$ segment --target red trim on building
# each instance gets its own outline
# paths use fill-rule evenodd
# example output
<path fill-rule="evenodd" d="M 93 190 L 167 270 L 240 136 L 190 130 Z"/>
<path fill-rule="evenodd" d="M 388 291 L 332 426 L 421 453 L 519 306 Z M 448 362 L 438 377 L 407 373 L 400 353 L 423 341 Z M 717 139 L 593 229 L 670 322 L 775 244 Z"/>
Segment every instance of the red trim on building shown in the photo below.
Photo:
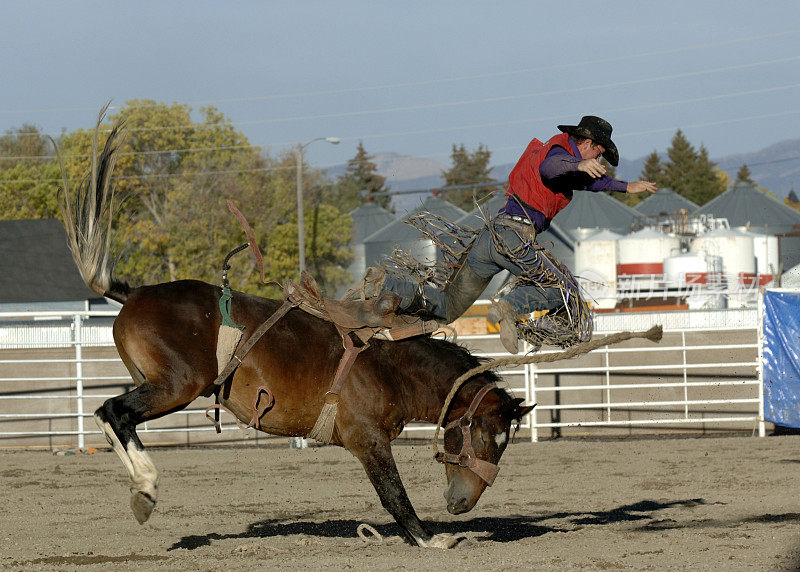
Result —
<path fill-rule="evenodd" d="M 659 274 L 663 274 L 663 263 L 659 262 L 660 263 L 641 263 L 619 264 L 617 266 L 617 276 L 623 276 L 648 275 Z"/>
<path fill-rule="evenodd" d="M 709 284 L 709 273 L 705 272 L 685 272 L 685 278 L 687 285 L 704 284 Z"/>
<path fill-rule="evenodd" d="M 741 272 L 739 275 L 739 284 L 747 286 L 753 286 L 757 284 L 759 286 L 764 286 L 772 282 L 774 277 L 770 274 L 763 274 L 747 273 Z"/>

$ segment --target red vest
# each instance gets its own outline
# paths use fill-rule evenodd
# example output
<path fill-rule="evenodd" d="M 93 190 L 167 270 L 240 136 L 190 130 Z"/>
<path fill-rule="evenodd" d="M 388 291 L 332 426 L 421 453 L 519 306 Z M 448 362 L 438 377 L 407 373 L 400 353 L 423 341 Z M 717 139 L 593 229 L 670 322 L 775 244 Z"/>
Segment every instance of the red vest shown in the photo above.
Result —
<path fill-rule="evenodd" d="M 533 139 L 524 152 L 509 176 L 509 188 L 506 195 L 516 194 L 527 205 L 544 214 L 549 221 L 572 200 L 562 194 L 557 194 L 546 187 L 541 178 L 539 171 L 539 167 L 553 146 L 562 147 L 574 156 L 573 152 L 569 143 L 569 134 L 561 133 L 554 136 L 544 144 L 537 139 Z"/>

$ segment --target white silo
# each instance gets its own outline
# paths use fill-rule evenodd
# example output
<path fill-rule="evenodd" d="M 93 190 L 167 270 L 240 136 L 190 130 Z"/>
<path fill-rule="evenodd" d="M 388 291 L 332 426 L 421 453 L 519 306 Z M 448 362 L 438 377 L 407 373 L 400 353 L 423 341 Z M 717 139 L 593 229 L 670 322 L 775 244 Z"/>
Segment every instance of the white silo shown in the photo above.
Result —
<path fill-rule="evenodd" d="M 602 231 L 602 229 L 595 228 L 590 228 L 578 227 L 568 231 L 575 241 L 582 241 L 587 239 L 594 235 L 595 235 Z"/>
<path fill-rule="evenodd" d="M 689 252 L 670 257 L 664 260 L 664 278 L 665 286 L 670 289 L 675 289 L 685 298 L 690 310 L 699 309 L 719 309 L 725 307 L 725 296 L 714 285 L 712 272 L 715 266 L 720 264 L 713 257 L 709 260 L 697 253 Z"/>
<path fill-rule="evenodd" d="M 720 229 L 709 232 L 694 239 L 691 244 L 689 251 L 704 255 L 708 258 L 718 258 L 721 262 L 721 270 L 725 284 L 729 292 L 728 299 L 728 307 L 735 308 L 749 306 L 751 302 L 751 295 L 746 292 L 741 293 L 748 288 L 747 282 L 752 283 L 752 278 L 756 270 L 756 262 L 753 238 L 742 232 L 726 229 Z"/>
<path fill-rule="evenodd" d="M 752 238 L 754 245 L 754 252 L 756 260 L 756 272 L 759 277 L 759 286 L 770 285 L 780 272 L 780 253 L 779 240 L 777 236 L 751 232 L 746 229 L 741 231 Z M 751 283 L 755 284 L 755 275 Z"/>
<path fill-rule="evenodd" d="M 608 230 L 602 230 L 576 243 L 575 250 L 575 274 L 589 301 L 597 308 L 606 309 L 615 308 L 617 299 L 616 272 L 618 257 L 618 241 L 622 236 Z"/>
<path fill-rule="evenodd" d="M 640 276 L 659 275 L 663 274 L 663 263 L 664 259 L 680 253 L 680 239 L 676 236 L 666 234 L 646 228 L 623 236 L 619 241 L 619 257 L 617 271 L 618 276 Z"/>
<path fill-rule="evenodd" d="M 689 252 L 668 257 L 664 259 L 664 282 L 667 287 L 676 288 L 674 287 L 682 288 L 693 285 L 706 284 L 709 269 L 707 261 L 704 257 L 696 253 Z"/>
<path fill-rule="evenodd" d="M 712 257 L 717 256 L 721 258 L 722 264 L 722 272 L 729 287 L 740 282 L 740 274 L 754 274 L 756 269 L 756 262 L 753 238 L 747 234 L 735 230 L 719 229 L 707 233 L 697 237 L 691 241 L 690 251 Z"/>

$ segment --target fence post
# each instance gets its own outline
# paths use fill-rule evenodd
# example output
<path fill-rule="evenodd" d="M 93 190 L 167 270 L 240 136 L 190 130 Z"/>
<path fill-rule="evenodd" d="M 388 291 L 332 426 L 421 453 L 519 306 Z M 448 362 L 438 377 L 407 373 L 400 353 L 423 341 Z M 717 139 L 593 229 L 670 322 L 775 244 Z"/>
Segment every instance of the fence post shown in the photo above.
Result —
<path fill-rule="evenodd" d="M 83 317 L 79 314 L 75 314 L 73 321 L 73 332 L 75 348 L 76 370 L 76 400 L 77 418 L 78 448 L 85 448 L 84 424 L 83 381 L 82 358 L 82 321 Z"/>
<path fill-rule="evenodd" d="M 763 333 L 763 320 L 764 308 L 763 301 L 764 291 L 760 289 L 758 297 L 757 334 L 758 360 L 758 372 L 759 386 L 758 396 L 759 401 L 758 422 L 758 431 L 759 437 L 765 437 L 764 402 L 763 350 L 763 344 L 764 340 Z"/>
<path fill-rule="evenodd" d="M 604 354 L 606 391 L 605 395 L 607 407 L 606 410 L 606 421 L 610 423 L 611 421 L 611 399 L 610 368 L 609 346 L 607 345 L 603 347 Z"/>
<path fill-rule="evenodd" d="M 536 363 L 526 365 L 530 368 L 529 386 L 528 393 L 530 397 L 530 402 L 536 404 Z M 531 442 L 538 442 L 538 429 L 536 425 L 537 408 L 535 407 L 529 414 L 531 430 Z"/>
<path fill-rule="evenodd" d="M 525 399 L 524 403 L 525 405 L 533 403 L 531 395 L 531 364 L 524 364 L 524 385 Z M 533 415 L 533 411 L 528 414 L 528 424 L 532 432 L 533 430 L 533 425 L 535 421 Z M 526 356 L 530 348 L 528 344 L 525 340 L 523 343 L 523 350 Z"/>
<path fill-rule="evenodd" d="M 687 352 L 686 339 L 686 333 L 684 329 L 681 332 L 682 355 L 683 375 L 683 384 L 684 406 L 684 418 L 689 420 L 688 389 Z"/>

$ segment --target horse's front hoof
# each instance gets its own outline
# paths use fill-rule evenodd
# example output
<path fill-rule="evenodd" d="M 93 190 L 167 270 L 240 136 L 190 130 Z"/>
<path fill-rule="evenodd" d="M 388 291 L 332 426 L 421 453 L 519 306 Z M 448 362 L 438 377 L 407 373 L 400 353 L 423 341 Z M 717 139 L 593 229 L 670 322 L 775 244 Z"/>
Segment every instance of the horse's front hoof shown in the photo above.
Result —
<path fill-rule="evenodd" d="M 142 524 L 148 520 L 156 504 L 156 501 L 146 493 L 139 491 L 132 491 L 130 502 L 131 508 L 137 521 Z"/>

